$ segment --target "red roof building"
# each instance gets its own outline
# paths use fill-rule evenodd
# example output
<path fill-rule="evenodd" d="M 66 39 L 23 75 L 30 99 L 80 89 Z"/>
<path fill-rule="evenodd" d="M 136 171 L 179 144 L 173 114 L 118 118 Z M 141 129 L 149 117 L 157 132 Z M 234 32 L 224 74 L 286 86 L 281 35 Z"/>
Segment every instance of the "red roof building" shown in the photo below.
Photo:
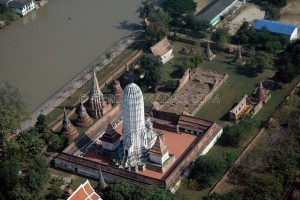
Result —
<path fill-rule="evenodd" d="M 85 183 L 80 185 L 67 200 L 102 200 L 100 196 L 96 193 L 92 187 L 89 182 L 89 180 L 88 179 Z"/>

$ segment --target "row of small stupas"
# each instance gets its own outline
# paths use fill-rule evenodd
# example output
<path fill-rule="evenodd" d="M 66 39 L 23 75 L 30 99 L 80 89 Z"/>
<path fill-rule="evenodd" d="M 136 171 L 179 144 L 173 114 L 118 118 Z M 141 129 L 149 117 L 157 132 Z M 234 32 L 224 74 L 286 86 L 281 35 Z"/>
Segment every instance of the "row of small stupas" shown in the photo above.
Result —
<path fill-rule="evenodd" d="M 246 63 L 243 59 L 242 56 L 241 48 L 239 45 L 238 48 L 236 52 L 236 54 L 234 58 L 231 62 L 231 64 L 236 66 L 238 67 L 242 66 Z M 207 43 L 204 54 L 205 58 L 206 59 L 210 61 L 213 60 L 216 56 L 217 55 L 213 54 L 211 50 L 209 41 L 207 41 Z"/>
<path fill-rule="evenodd" d="M 113 95 L 109 98 L 105 98 L 103 94 L 100 89 L 98 81 L 95 72 L 93 72 L 93 81 L 91 90 L 89 93 L 88 99 L 85 103 L 81 97 L 80 104 L 77 110 L 78 115 L 75 124 L 80 127 L 88 127 L 93 124 L 93 119 L 99 119 L 109 111 L 112 107 L 116 103 L 120 102 L 123 92 L 119 81 L 115 80 L 113 86 L 111 93 Z M 65 135 L 69 137 L 69 139 L 74 140 L 79 134 L 76 128 L 72 124 L 67 115 L 64 108 L 64 117 L 61 132 Z"/>

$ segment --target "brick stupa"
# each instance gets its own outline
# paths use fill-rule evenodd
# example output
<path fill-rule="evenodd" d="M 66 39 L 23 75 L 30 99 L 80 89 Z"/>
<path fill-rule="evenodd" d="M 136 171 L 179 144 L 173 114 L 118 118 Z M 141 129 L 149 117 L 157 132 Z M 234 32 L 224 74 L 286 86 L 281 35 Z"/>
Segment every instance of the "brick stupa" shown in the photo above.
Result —
<path fill-rule="evenodd" d="M 77 130 L 72 124 L 68 118 L 66 112 L 65 107 L 64 110 L 64 117 L 62 125 L 61 133 L 67 136 L 70 140 L 74 140 L 79 134 Z"/>
<path fill-rule="evenodd" d="M 271 94 L 268 94 L 266 90 L 263 86 L 262 82 L 261 81 L 259 85 L 251 97 L 252 100 L 257 101 L 263 101 L 261 102 L 266 103 L 269 99 L 271 96 Z"/>
<path fill-rule="evenodd" d="M 119 81 L 117 80 L 115 80 L 113 84 L 113 87 L 111 92 L 113 96 L 113 102 L 114 104 L 119 103 L 120 103 L 122 98 L 123 92 L 122 88 Z"/>
<path fill-rule="evenodd" d="M 83 102 L 81 97 L 80 102 L 80 106 L 78 112 L 78 116 L 76 121 L 76 125 L 82 127 L 86 127 L 90 126 L 93 122 L 93 120 L 88 114 L 85 107 L 84 108 Z"/>
<path fill-rule="evenodd" d="M 231 64 L 236 66 L 238 67 L 242 66 L 247 62 L 243 61 L 241 50 L 241 48 L 239 45 L 235 56 L 235 57 L 231 63 Z"/>
<path fill-rule="evenodd" d="M 102 117 L 111 107 L 111 105 L 106 101 L 105 100 L 103 95 L 100 89 L 96 75 L 96 73 L 94 70 L 93 75 L 93 83 L 92 88 L 89 94 L 89 98 L 85 105 L 88 113 L 91 117 L 98 119 Z"/>

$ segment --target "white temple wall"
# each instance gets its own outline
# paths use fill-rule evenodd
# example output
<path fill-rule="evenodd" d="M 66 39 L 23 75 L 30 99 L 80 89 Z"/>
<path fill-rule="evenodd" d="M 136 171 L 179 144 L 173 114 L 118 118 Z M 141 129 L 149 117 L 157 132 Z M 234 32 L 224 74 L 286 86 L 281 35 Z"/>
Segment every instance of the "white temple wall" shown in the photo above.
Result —
<path fill-rule="evenodd" d="M 102 142 L 102 148 L 113 151 L 120 145 L 120 141 L 118 140 L 114 143 L 110 143 L 103 141 Z"/>
<path fill-rule="evenodd" d="M 170 49 L 167 53 L 162 56 L 161 57 L 163 63 L 165 63 L 170 60 L 170 59 L 174 57 L 173 53 L 172 55 L 173 49 Z"/>
<path fill-rule="evenodd" d="M 169 152 L 167 152 L 164 156 L 160 157 L 162 156 L 159 156 L 151 154 L 150 155 L 149 157 L 151 161 L 162 165 L 169 157 Z"/>
<path fill-rule="evenodd" d="M 202 151 L 200 155 L 205 155 L 213 146 L 217 141 L 219 137 L 220 138 L 223 132 L 223 128 L 222 128 L 211 141 L 203 151 Z"/>

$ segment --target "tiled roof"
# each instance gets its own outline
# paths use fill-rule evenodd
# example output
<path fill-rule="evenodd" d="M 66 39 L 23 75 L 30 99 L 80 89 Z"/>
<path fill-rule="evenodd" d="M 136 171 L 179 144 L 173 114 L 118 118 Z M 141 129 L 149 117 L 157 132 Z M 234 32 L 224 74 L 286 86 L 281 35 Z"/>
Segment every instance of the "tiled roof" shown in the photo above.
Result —
<path fill-rule="evenodd" d="M 85 183 L 80 185 L 76 190 L 67 200 L 102 200 L 101 198 L 94 190 L 91 186 L 88 180 Z"/>
<path fill-rule="evenodd" d="M 23 9 L 24 6 L 27 5 L 33 1 L 31 0 L 13 0 L 9 2 L 8 2 L 7 6 L 10 7 L 21 9 Z"/>
<path fill-rule="evenodd" d="M 106 129 L 105 133 L 102 137 L 101 140 L 104 141 L 108 142 L 113 143 L 118 140 L 120 140 L 118 139 L 122 136 L 121 135 L 117 133 L 111 124 L 112 123 L 109 123 Z"/>
<path fill-rule="evenodd" d="M 173 47 L 168 40 L 166 36 L 164 39 L 163 39 L 159 42 L 153 46 L 151 48 L 151 52 L 156 56 L 160 56 L 160 57 L 164 55 L 170 50 L 173 48 Z"/>
<path fill-rule="evenodd" d="M 267 20 L 263 19 L 264 20 L 257 20 L 255 23 L 254 28 L 260 30 L 264 28 L 264 27 L 268 29 L 270 32 L 275 33 L 282 34 L 290 36 L 297 27 L 297 25 L 293 24 L 288 24 L 283 22 Z"/>
<path fill-rule="evenodd" d="M 229 6 L 234 2 L 237 0 L 215 0 L 206 7 L 198 13 L 196 17 L 199 19 L 204 20 L 210 21 L 223 11 L 225 9 Z"/>

